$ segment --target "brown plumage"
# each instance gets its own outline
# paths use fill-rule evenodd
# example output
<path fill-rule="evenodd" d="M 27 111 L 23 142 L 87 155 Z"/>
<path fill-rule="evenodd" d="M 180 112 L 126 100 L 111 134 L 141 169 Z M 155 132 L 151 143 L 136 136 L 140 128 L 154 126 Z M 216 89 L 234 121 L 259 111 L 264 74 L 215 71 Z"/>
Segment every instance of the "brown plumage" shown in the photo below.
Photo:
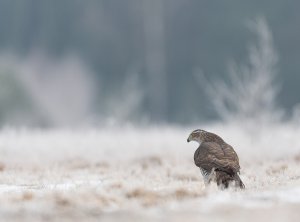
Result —
<path fill-rule="evenodd" d="M 228 188 L 231 183 L 236 187 L 243 189 L 245 187 L 239 176 L 240 169 L 238 156 L 232 147 L 228 144 L 220 137 L 213 133 L 207 132 L 203 130 L 194 130 L 188 138 L 187 142 L 195 141 L 201 144 L 195 152 L 194 157 L 195 165 L 199 167 L 204 178 L 205 184 L 209 184 L 211 181 L 215 181 L 220 188 Z"/>

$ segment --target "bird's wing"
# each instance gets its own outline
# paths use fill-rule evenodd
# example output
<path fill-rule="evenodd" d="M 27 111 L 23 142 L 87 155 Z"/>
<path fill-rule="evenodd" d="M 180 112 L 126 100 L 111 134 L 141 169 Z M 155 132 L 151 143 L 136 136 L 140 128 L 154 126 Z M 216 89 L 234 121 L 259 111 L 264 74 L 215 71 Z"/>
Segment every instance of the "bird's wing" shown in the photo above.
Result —
<path fill-rule="evenodd" d="M 230 159 L 236 166 L 237 169 L 238 167 L 238 172 L 240 168 L 239 163 L 239 159 L 237 154 L 233 148 L 233 147 L 228 144 L 224 143 L 222 146 L 222 148 L 225 154 L 226 158 Z"/>
<path fill-rule="evenodd" d="M 194 157 L 195 163 L 198 167 L 200 167 L 209 171 L 214 168 L 215 169 L 224 171 L 230 173 L 228 174 L 233 174 L 239 172 L 239 162 L 236 154 L 233 149 L 233 148 L 226 144 L 220 144 L 213 142 L 203 142 L 200 146 L 196 152 Z"/>

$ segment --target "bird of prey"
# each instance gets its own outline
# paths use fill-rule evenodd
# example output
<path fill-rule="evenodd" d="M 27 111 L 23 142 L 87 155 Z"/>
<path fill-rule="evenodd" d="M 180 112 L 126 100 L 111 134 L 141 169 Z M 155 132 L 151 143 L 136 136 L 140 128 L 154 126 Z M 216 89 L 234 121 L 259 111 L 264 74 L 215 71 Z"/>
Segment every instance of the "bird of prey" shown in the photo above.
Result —
<path fill-rule="evenodd" d="M 203 130 L 197 129 L 192 132 L 188 137 L 187 142 L 194 141 L 198 142 L 200 145 L 195 152 L 194 157 L 195 165 L 200 168 L 201 172 L 203 176 L 205 185 L 208 185 L 211 181 L 215 181 L 219 188 L 223 189 L 228 188 L 231 183 L 236 187 L 244 189 L 245 187 L 239 176 L 240 169 L 238 156 L 232 147 L 228 144 L 220 137 L 218 135 Z"/>

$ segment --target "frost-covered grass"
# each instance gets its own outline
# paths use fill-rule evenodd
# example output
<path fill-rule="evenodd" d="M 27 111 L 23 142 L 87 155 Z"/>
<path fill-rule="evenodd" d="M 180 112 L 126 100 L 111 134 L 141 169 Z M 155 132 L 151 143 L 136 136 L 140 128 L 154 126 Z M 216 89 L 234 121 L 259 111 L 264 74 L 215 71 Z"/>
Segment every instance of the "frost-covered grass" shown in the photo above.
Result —
<path fill-rule="evenodd" d="M 275 221 L 297 218 L 300 213 L 300 146 L 299 142 L 300 128 L 291 124 L 263 125 L 252 127 L 243 123 L 228 125 L 218 124 L 200 127 L 221 135 L 228 143 L 232 144 L 240 156 L 241 176 L 247 188 L 245 191 L 220 191 L 214 186 L 205 189 L 199 170 L 194 166 L 193 157 L 197 144 L 186 142 L 187 136 L 195 127 L 162 127 L 140 128 L 131 127 L 73 130 L 27 130 L 3 129 L 0 134 L 0 217 L 6 221 L 38 221 L 42 220 L 71 221 L 98 221 L 102 219 L 106 221 L 154 221 L 174 221 L 208 219 L 219 221 L 230 219 L 237 221 L 251 219 L 263 220 L 269 216 Z"/>

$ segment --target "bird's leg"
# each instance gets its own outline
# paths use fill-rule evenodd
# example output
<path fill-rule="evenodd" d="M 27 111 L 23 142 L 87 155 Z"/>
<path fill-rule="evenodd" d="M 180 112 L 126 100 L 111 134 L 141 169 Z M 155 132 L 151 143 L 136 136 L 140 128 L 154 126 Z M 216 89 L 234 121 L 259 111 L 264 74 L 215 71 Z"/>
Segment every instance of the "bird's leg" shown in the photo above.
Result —
<path fill-rule="evenodd" d="M 209 176 L 209 172 L 200 167 L 200 171 L 203 177 L 204 183 L 206 188 L 209 184 L 209 179 L 208 181 Z"/>
<path fill-rule="evenodd" d="M 211 171 L 212 172 L 209 172 L 201 168 L 200 168 L 202 175 L 203 175 L 205 187 L 207 187 L 210 183 L 211 181 L 215 179 L 215 171 L 214 167 Z"/>
<path fill-rule="evenodd" d="M 212 169 L 209 175 L 208 176 L 208 184 L 215 179 L 215 168 L 212 168 Z"/>

